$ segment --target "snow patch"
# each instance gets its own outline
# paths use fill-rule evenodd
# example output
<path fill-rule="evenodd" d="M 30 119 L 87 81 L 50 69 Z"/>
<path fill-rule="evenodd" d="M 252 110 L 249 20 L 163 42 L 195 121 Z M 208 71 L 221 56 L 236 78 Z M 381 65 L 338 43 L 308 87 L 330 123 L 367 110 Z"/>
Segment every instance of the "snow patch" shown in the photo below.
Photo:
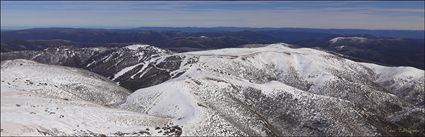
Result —
<path fill-rule="evenodd" d="M 342 40 L 347 40 L 363 43 L 365 42 L 369 39 L 362 37 L 338 37 L 334 38 L 328 41 L 332 42 L 330 43 L 335 43 Z"/>
<path fill-rule="evenodd" d="M 134 45 L 130 45 L 123 48 L 126 48 L 132 50 L 138 50 L 140 48 L 145 48 L 151 46 L 149 45 L 135 44 Z"/>

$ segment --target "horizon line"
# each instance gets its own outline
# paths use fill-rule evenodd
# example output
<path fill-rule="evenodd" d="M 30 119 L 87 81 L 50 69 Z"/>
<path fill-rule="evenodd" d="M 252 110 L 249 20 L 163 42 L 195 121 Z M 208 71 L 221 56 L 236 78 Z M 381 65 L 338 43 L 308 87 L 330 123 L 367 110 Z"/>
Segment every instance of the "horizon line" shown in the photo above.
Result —
<path fill-rule="evenodd" d="M 207 27 L 197 26 L 138 26 L 140 27 L 116 26 L 112 27 L 108 26 L 85 26 L 87 27 L 81 26 L 51 26 L 53 27 L 45 26 L 31 26 L 33 27 L 27 26 L 0 26 L 1 31 L 2 30 L 18 30 L 39 29 L 59 28 L 68 29 L 104 29 L 108 30 L 119 29 L 128 29 L 149 28 L 202 28 L 206 29 L 217 28 L 237 28 L 244 29 L 242 28 L 249 29 L 311 29 L 332 30 L 356 30 L 377 31 L 425 31 L 425 29 L 421 30 L 422 29 L 381 29 L 361 28 L 333 28 L 309 27 L 248 27 L 244 26 L 240 27 L 234 26 L 211 26 Z"/>

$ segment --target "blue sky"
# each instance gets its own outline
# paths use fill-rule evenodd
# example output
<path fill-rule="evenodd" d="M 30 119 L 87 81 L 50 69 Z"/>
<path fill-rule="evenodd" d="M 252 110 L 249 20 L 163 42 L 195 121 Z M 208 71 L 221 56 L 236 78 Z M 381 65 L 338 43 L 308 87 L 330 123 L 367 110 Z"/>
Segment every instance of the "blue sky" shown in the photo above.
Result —
<path fill-rule="evenodd" d="M 329 2 L 322 1 L 312 2 L 268 1 L 264 2 L 259 1 L 213 2 L 204 1 L 200 2 L 189 1 L 163 2 L 117 1 L 110 1 L 106 2 L 98 1 L 85 2 L 81 1 L 67 1 L 63 2 L 45 1 L 31 1 L 23 2 L 1 1 L 1 24 L 2 28 L 20 28 L 43 27 L 89 27 L 112 28 L 128 28 L 146 26 L 181 27 L 209 27 L 222 26 L 245 27 L 292 27 L 315 28 L 343 28 L 409 30 L 424 30 L 424 1 L 406 2 L 401 1 L 393 2 L 388 1 L 378 2 L 374 1 L 354 2 L 347 1 L 337 2 L 333 1 Z"/>

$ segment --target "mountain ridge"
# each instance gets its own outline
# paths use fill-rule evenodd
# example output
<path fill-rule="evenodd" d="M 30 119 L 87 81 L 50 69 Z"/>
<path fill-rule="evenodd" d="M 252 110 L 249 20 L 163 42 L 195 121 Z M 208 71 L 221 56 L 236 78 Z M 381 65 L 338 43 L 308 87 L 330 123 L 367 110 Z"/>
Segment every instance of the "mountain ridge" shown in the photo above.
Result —
<path fill-rule="evenodd" d="M 387 135 L 421 135 L 425 133 L 420 127 L 425 126 L 425 111 L 423 107 L 424 101 L 421 97 L 425 95 L 424 88 L 424 70 L 408 67 L 388 67 L 366 63 L 359 63 L 327 52 L 309 48 L 296 48 L 292 45 L 284 43 L 278 43 L 254 48 L 233 48 L 177 53 L 144 45 L 134 45 L 122 48 L 88 49 L 87 53 L 97 52 L 108 56 L 92 57 L 90 61 L 86 60 L 87 65 L 93 61 L 103 64 L 114 64 L 118 63 L 117 68 L 110 68 L 111 65 L 88 65 L 88 70 L 115 70 L 104 75 L 127 88 L 125 83 L 136 86 L 131 94 L 121 103 L 116 107 L 122 110 L 169 119 L 172 123 L 182 126 L 183 135 L 214 135 L 218 136 L 241 135 L 253 136 L 306 135 L 312 136 L 323 135 L 337 136 L 348 135 L 358 136 Z M 73 55 L 73 51 L 62 49 L 51 49 L 50 51 L 68 54 L 49 54 L 52 55 Z M 57 61 L 49 56 L 43 57 L 39 55 L 39 60 L 52 61 L 58 65 L 67 61 Z M 388 130 L 403 128 L 415 129 L 415 132 L 407 132 Z"/>

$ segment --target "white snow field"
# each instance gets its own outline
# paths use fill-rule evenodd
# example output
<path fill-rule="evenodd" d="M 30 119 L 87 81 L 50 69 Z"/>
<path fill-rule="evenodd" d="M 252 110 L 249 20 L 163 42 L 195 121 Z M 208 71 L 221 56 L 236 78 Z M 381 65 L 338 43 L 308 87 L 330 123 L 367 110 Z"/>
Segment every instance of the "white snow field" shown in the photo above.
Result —
<path fill-rule="evenodd" d="M 170 119 L 166 118 L 161 118 L 133 112 L 113 108 L 114 105 L 123 101 L 129 95 L 129 91 L 116 85 L 115 83 L 96 74 L 80 69 L 66 67 L 40 64 L 32 61 L 23 60 L 2 61 L 1 68 L 1 136 L 18 135 L 26 136 L 41 135 L 98 135 L 102 134 L 109 135 L 118 135 L 128 133 L 136 133 L 133 135 L 148 135 L 146 132 L 138 133 L 149 128 L 152 130 L 159 126 L 163 126 L 170 123 Z M 154 132 L 149 134 L 155 135 Z"/>

